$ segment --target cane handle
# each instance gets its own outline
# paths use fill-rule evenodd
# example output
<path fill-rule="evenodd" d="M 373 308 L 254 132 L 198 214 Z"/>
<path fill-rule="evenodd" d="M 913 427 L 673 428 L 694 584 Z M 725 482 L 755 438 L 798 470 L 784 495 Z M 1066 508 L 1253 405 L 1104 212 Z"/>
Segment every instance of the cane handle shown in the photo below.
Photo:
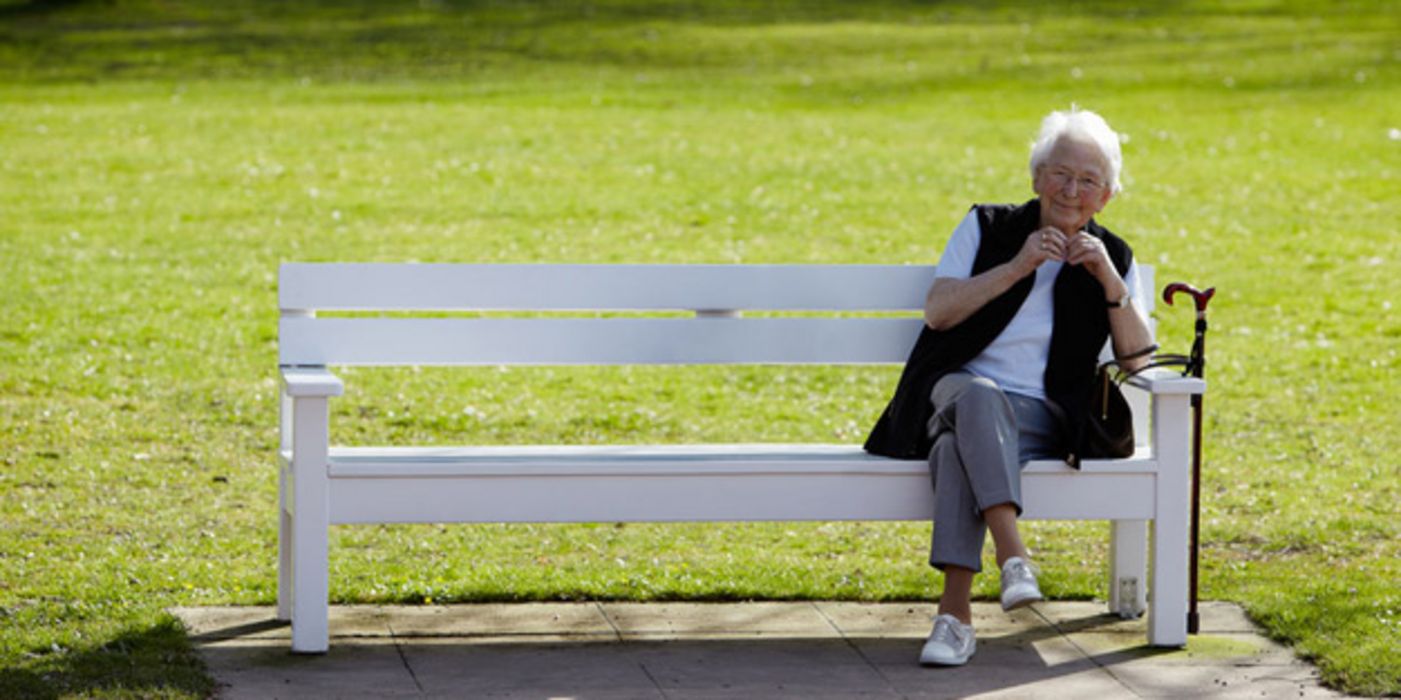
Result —
<path fill-rule="evenodd" d="M 1202 291 L 1188 284 L 1180 282 L 1175 282 L 1166 286 L 1163 293 L 1163 301 L 1172 306 L 1174 295 L 1179 292 L 1184 292 L 1193 297 L 1196 310 L 1200 313 L 1205 311 L 1209 302 L 1214 295 L 1216 290 L 1212 287 Z"/>

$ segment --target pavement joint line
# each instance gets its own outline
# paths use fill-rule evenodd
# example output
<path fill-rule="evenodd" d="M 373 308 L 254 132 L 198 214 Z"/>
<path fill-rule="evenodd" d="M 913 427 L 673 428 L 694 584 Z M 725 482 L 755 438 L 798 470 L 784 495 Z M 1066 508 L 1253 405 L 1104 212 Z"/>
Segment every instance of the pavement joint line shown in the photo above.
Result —
<path fill-rule="evenodd" d="M 889 690 L 895 693 L 903 700 L 908 700 L 908 696 L 901 692 L 879 667 L 850 639 L 846 633 L 816 602 L 808 601 L 808 605 L 814 609 L 836 632 L 848 647 L 852 649 L 883 681 Z"/>
<path fill-rule="evenodd" d="M 663 699 L 665 700 L 670 697 L 662 687 L 647 667 L 645 663 L 639 660 L 637 662 L 638 666 L 643 673 L 653 685 Z"/>
<path fill-rule="evenodd" d="M 617 625 L 608 612 L 601 601 L 594 601 L 593 604 L 600 614 L 608 624 L 613 633 L 614 640 L 620 643 L 625 641 L 621 632 Z"/>
<path fill-rule="evenodd" d="M 1064 640 L 1096 667 L 1102 670 L 1130 695 L 1141 698 L 1145 696 L 1138 692 L 1124 681 L 1113 669 L 1105 665 L 1094 655 L 1090 653 L 1061 629 L 1059 625 L 1044 614 L 1037 605 L 1030 605 L 1030 609 Z"/>
<path fill-rule="evenodd" d="M 594 606 L 609 625 L 613 632 L 613 638 L 617 643 L 625 645 L 625 649 L 628 643 L 624 638 L 620 630 L 601 601 L 593 601 Z M 644 662 L 638 660 L 637 663 L 639 668 L 664 700 L 670 697 L 653 675 Z"/>
<path fill-rule="evenodd" d="M 394 630 L 391 622 L 387 619 L 384 624 L 388 630 L 396 651 L 402 664 L 409 675 L 419 693 L 423 694 L 425 691 L 414 670 L 408 660 L 401 644 L 400 639 Z"/>
<path fill-rule="evenodd" d="M 843 630 L 814 601 L 806 601 L 806 604 L 818 614 L 832 629 L 836 633 L 845 640 L 847 636 Z"/>

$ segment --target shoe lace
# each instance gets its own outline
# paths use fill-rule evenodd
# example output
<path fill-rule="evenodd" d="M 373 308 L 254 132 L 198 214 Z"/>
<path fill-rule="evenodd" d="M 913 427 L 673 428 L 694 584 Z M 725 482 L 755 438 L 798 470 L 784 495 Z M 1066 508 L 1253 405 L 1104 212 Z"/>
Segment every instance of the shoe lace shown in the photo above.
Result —
<path fill-rule="evenodd" d="M 936 642 L 945 644 L 955 649 L 962 647 L 964 637 L 960 624 L 955 624 L 951 617 L 940 615 L 935 621 L 935 625 L 931 639 Z"/>
<path fill-rule="evenodd" d="M 1027 580 L 1032 578 L 1039 573 L 1039 567 L 1032 563 L 1023 560 L 1012 562 L 1007 573 L 1008 578 L 1015 581 Z"/>

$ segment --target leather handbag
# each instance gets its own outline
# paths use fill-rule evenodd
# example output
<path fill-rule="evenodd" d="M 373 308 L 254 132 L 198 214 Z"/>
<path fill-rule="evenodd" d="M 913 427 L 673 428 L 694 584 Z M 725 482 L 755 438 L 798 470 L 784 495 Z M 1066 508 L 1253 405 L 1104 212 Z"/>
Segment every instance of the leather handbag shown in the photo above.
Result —
<path fill-rule="evenodd" d="M 1115 377 L 1116 362 L 1101 363 L 1097 371 L 1094 390 L 1092 394 L 1089 416 L 1084 429 L 1082 455 L 1087 458 L 1122 458 L 1132 456 L 1135 448 L 1135 439 L 1131 409 L 1120 388 L 1123 379 Z"/>
<path fill-rule="evenodd" d="M 1132 372 L 1123 371 L 1121 362 L 1150 354 L 1158 349 L 1157 344 L 1143 350 L 1100 364 L 1097 370 L 1095 384 L 1082 439 L 1082 455 L 1086 458 L 1123 458 L 1132 456 L 1136 445 L 1131 408 L 1121 390 L 1121 385 L 1131 377 L 1149 369 L 1171 366 L 1188 367 L 1189 359 L 1182 355 L 1154 355 L 1145 366 Z"/>

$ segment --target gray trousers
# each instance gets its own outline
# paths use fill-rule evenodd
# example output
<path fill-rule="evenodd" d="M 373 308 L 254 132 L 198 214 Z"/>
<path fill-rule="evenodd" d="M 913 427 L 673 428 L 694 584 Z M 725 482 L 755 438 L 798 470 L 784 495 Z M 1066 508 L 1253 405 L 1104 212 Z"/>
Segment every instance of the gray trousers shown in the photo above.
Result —
<path fill-rule="evenodd" d="M 1020 475 L 1027 461 L 1055 455 L 1061 439 L 1060 420 L 1054 407 L 1036 398 L 1003 392 L 994 381 L 964 372 L 956 372 L 942 377 L 931 392 L 934 414 L 927 427 L 934 442 L 929 458 L 935 505 L 930 564 L 939 569 L 952 565 L 978 572 L 987 529 L 981 513 L 992 506 L 1009 503 L 1022 513 Z"/>

